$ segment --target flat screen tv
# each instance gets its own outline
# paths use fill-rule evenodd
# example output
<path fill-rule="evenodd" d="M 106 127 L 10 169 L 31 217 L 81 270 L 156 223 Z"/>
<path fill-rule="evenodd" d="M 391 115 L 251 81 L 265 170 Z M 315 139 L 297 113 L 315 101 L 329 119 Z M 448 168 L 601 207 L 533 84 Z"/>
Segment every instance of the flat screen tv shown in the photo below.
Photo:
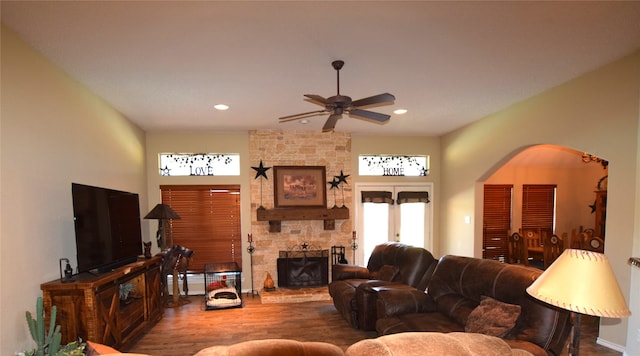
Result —
<path fill-rule="evenodd" d="M 77 252 L 78 273 L 86 272 L 103 273 L 123 265 L 136 261 L 142 250 L 141 224 L 138 194 L 110 189 L 80 184 L 72 183 L 72 191 L 75 233 Z"/>

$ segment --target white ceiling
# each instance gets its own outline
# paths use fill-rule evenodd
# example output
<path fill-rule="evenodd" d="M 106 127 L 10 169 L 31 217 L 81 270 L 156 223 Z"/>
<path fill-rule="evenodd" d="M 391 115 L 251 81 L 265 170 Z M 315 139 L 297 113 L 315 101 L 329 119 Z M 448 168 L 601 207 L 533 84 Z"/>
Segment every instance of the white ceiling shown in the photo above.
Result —
<path fill-rule="evenodd" d="M 340 76 L 341 94 L 357 99 L 389 91 L 396 96 L 395 104 L 370 109 L 389 114 L 396 108 L 406 108 L 409 112 L 382 125 L 344 116 L 338 123 L 335 130 L 374 135 L 441 135 L 640 49 L 640 1 L 612 2 L 551 2 L 319 1 L 45 1 L 1 1 L 2 23 L 145 130 L 190 129 L 230 130 L 275 129 L 320 131 L 326 116 L 314 118 L 306 126 L 296 122 L 278 123 L 278 117 L 322 108 L 304 100 L 303 94 L 336 95 L 336 76 L 330 62 L 339 58 L 346 62 Z M 213 104 L 224 103 L 231 107 L 227 112 L 213 110 Z"/>

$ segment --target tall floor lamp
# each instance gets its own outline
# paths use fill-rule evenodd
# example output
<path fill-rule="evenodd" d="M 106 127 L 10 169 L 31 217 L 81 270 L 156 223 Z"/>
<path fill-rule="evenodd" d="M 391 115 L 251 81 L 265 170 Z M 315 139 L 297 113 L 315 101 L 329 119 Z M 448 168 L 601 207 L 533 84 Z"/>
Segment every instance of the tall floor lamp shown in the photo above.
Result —
<path fill-rule="evenodd" d="M 158 247 L 162 250 L 167 249 L 167 245 L 165 225 L 167 220 L 172 219 L 181 219 L 181 217 L 169 206 L 165 204 L 157 204 L 143 219 L 158 219 L 158 228 L 156 236 Z M 169 233 L 170 241 L 170 245 L 173 246 L 173 243 L 171 231 Z"/>
<path fill-rule="evenodd" d="M 582 314 L 601 317 L 616 318 L 627 317 L 631 315 L 625 300 L 607 257 L 603 254 L 584 250 L 566 249 L 554 263 L 550 266 L 526 290 L 531 296 L 550 304 L 571 311 L 574 320 L 572 341 L 570 345 L 569 354 L 573 356 L 579 355 L 580 324 L 580 318 Z"/>

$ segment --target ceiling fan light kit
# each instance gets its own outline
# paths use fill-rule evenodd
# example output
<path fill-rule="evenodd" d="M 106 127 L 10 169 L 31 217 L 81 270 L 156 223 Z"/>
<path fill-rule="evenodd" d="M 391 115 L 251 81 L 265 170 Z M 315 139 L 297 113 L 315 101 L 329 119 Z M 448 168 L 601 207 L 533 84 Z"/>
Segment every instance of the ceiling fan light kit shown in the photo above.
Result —
<path fill-rule="evenodd" d="M 303 119 L 309 117 L 324 114 L 330 114 L 322 129 L 323 132 L 332 132 L 335 128 L 337 121 L 345 114 L 382 123 L 386 122 L 390 119 L 390 115 L 375 112 L 361 109 L 363 107 L 378 104 L 393 104 L 395 98 L 393 94 L 385 93 L 376 95 L 353 101 L 349 96 L 340 95 L 340 71 L 344 65 L 344 61 L 338 60 L 332 62 L 332 67 L 337 71 L 337 95 L 327 98 L 314 94 L 305 94 L 304 96 L 314 102 L 324 106 L 324 109 L 286 116 L 279 118 L 280 122 L 284 122 Z"/>

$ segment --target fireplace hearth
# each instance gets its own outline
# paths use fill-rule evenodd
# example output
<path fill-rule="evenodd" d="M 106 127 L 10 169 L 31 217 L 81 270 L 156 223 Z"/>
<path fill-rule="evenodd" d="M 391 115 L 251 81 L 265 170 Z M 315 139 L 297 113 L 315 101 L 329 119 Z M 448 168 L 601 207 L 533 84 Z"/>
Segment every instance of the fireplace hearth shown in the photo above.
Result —
<path fill-rule="evenodd" d="M 304 244 L 302 249 L 298 250 L 280 251 L 277 262 L 278 282 L 278 286 L 282 288 L 295 288 L 316 287 L 328 285 L 328 272 L 329 250 L 309 250 L 305 249 Z"/>

